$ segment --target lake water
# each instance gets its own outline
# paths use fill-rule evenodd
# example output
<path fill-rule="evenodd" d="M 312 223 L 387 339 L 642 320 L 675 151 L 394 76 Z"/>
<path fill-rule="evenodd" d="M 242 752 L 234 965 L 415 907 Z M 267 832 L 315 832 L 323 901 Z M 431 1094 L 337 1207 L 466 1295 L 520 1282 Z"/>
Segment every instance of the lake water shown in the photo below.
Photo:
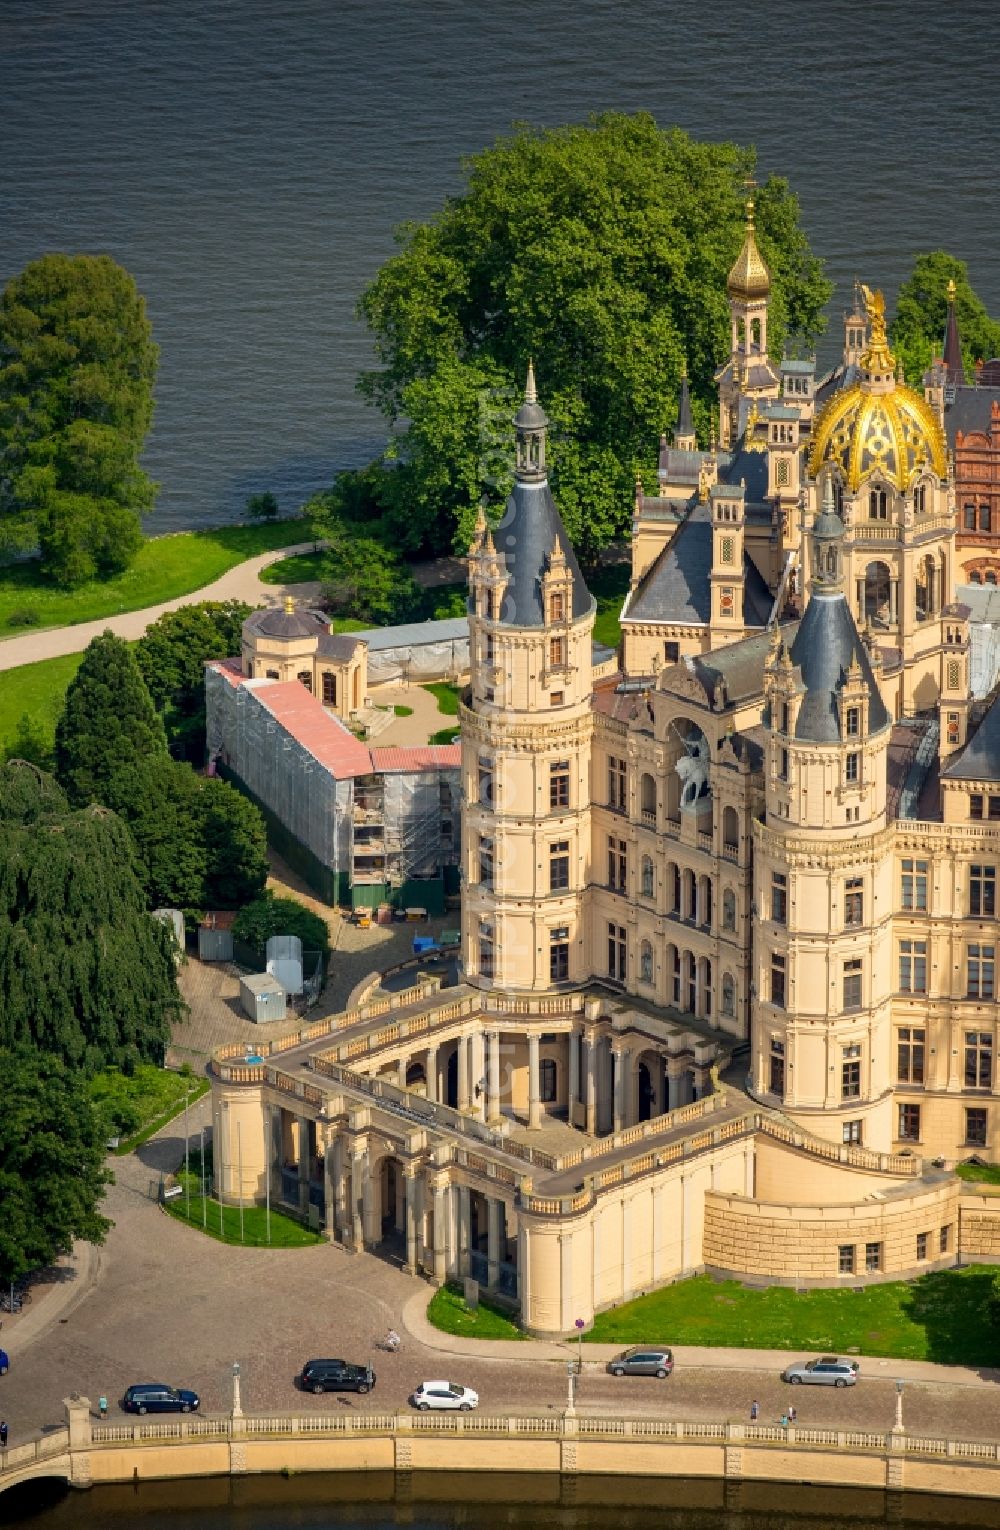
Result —
<path fill-rule="evenodd" d="M 380 418 L 353 393 L 355 374 L 371 360 L 368 337 L 353 315 L 358 294 L 393 248 L 392 228 L 406 218 L 425 219 L 461 184 L 460 157 L 484 147 L 516 118 L 551 126 L 607 108 L 644 109 L 699 136 L 754 141 L 763 171 L 785 173 L 800 197 L 809 236 L 838 286 L 831 312 L 839 315 L 854 275 L 893 291 L 919 250 L 945 245 L 968 260 L 974 284 L 995 314 L 1000 312 L 1000 251 L 993 220 L 998 156 L 995 11 L 981 0 L 951 6 L 910 0 L 742 3 L 675 0 L 656 6 L 625 0 L 510 0 L 492 7 L 449 0 L 75 0 L 0 0 L 3 106 L 0 158 L 0 281 L 48 249 L 108 251 L 133 272 L 147 302 L 162 351 L 156 422 L 145 460 L 163 488 L 149 529 L 161 531 L 232 518 L 252 491 L 270 487 L 289 510 L 342 467 L 367 461 L 383 442 Z"/>
<path fill-rule="evenodd" d="M 278 1478 L 244 1478 L 131 1485 L 79 1493 L 64 1491 L 53 1501 L 43 1503 L 36 1485 L 37 1511 L 29 1514 L 24 1497 L 8 1507 L 18 1518 L 4 1518 L 5 1495 L 0 1495 L 0 1524 L 30 1530 L 271 1530 L 520 1530 L 709 1530 L 883 1530 L 938 1530 L 941 1525 L 981 1530 L 996 1526 L 995 1504 L 918 1495 L 903 1498 L 869 1491 L 679 1479 L 583 1478 L 561 1483 L 558 1477 L 451 1474 L 445 1477 L 422 1474 L 396 1480 L 388 1473 Z"/>

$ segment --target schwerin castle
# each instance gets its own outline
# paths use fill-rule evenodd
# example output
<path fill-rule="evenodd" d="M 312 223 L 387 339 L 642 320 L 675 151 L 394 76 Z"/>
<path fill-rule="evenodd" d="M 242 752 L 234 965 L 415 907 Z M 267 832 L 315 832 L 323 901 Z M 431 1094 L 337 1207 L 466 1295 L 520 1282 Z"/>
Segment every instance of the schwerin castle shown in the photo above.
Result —
<path fill-rule="evenodd" d="M 662 439 L 656 493 L 636 484 L 630 583 L 617 662 L 593 654 L 594 606 L 546 480 L 546 418 L 531 375 L 516 422 L 516 483 L 499 526 L 481 520 L 469 559 L 470 681 L 462 699 L 462 964 L 457 988 L 425 980 L 398 996 L 381 993 L 247 1059 L 234 1047 L 214 1060 L 215 1177 L 222 1198 L 292 1203 L 349 1248 L 385 1246 L 435 1282 L 469 1276 L 517 1305 L 527 1330 L 565 1334 L 603 1308 L 696 1270 L 800 1286 L 863 1285 L 975 1260 L 1000 1261 L 1000 1202 L 952 1173 L 963 1158 L 1000 1159 L 995 981 L 1000 840 L 1000 706 L 970 700 L 968 610 L 956 601 L 956 502 L 944 432 L 942 367 L 930 371 L 922 394 L 904 384 L 888 344 L 882 295 L 864 288 L 845 322 L 843 363 L 820 379 L 812 362 L 768 360 L 769 274 L 756 245 L 751 207 L 743 249 L 728 279 L 732 352 L 718 373 L 718 432 L 707 451 L 696 445 L 685 381 L 672 442 Z"/>

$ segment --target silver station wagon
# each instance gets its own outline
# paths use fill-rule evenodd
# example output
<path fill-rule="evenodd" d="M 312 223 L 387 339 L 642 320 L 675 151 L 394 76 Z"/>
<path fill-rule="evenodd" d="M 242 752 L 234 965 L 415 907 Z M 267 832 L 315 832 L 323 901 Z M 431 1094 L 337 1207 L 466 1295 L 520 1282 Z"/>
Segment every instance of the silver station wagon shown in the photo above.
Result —
<path fill-rule="evenodd" d="M 670 1348 L 646 1346 L 632 1346 L 608 1362 L 607 1370 L 614 1376 L 637 1375 L 650 1375 L 663 1379 L 667 1378 L 673 1370 L 673 1357 Z"/>
<path fill-rule="evenodd" d="M 857 1362 L 827 1356 L 788 1367 L 782 1374 L 782 1380 L 792 1384 L 822 1384 L 843 1387 L 856 1384 L 860 1368 Z"/>

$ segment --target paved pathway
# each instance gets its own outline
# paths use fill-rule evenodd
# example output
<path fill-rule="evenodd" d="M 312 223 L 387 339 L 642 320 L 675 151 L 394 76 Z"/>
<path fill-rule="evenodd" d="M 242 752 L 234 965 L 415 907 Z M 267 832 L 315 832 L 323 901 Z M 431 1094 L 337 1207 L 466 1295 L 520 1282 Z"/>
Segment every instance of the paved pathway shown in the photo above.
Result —
<path fill-rule="evenodd" d="M 299 1250 L 275 1251 L 224 1246 L 168 1216 L 149 1197 L 149 1189 L 183 1157 L 182 1129 L 177 1121 L 128 1158 L 111 1160 L 117 1179 L 106 1206 L 115 1223 L 91 1283 L 90 1262 L 80 1267 L 79 1284 L 69 1282 L 19 1318 L 6 1321 L 0 1338 L 12 1357 L 11 1371 L 0 1383 L 0 1399 L 13 1444 L 62 1421 L 61 1398 L 76 1389 L 95 1400 L 104 1391 L 117 1417 L 117 1399 L 130 1381 L 159 1380 L 196 1386 L 208 1413 L 229 1408 L 232 1361 L 242 1363 L 244 1409 L 259 1412 L 310 1412 L 403 1407 L 416 1382 L 445 1374 L 478 1389 L 485 1409 L 543 1413 L 561 1410 L 566 1394 L 566 1359 L 576 1345 L 527 1342 L 478 1343 L 441 1334 L 428 1326 L 422 1312 L 430 1289 L 387 1261 L 370 1254 L 352 1255 L 326 1243 Z M 677 1347 L 678 1370 L 666 1384 L 643 1378 L 614 1379 L 603 1372 L 604 1346 L 586 1346 L 577 1402 L 582 1411 L 693 1419 L 746 1419 L 751 1398 L 758 1398 L 763 1420 L 778 1419 L 791 1394 L 777 1377 L 790 1356 L 766 1351 L 707 1351 Z M 1000 1436 L 1000 1388 L 994 1375 L 862 1358 L 863 1381 L 848 1393 L 825 1388 L 798 1388 L 794 1398 L 802 1425 L 887 1430 L 895 1419 L 895 1376 L 906 1377 L 905 1421 L 913 1432 L 982 1440 Z M 310 1355 L 341 1355 L 358 1360 L 373 1358 L 379 1381 L 372 1396 L 302 1396 L 294 1377 Z M 401 1354 L 372 1353 L 372 1343 L 393 1324 L 405 1334 Z M 190 1111 L 192 1136 L 210 1119 L 207 1099 Z"/>

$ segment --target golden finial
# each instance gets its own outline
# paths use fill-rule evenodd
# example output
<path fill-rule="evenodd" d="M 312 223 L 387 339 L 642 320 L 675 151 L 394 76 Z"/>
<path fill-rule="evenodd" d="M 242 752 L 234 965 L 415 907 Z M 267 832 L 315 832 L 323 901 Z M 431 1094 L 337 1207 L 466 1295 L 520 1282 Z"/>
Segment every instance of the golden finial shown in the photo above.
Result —
<path fill-rule="evenodd" d="M 709 494 L 709 475 L 707 465 L 703 462 L 699 470 L 698 487 L 698 499 L 700 503 L 704 503 L 708 500 Z"/>
<path fill-rule="evenodd" d="M 530 404 L 535 404 L 537 400 L 536 385 L 533 364 L 533 359 L 529 358 L 528 368 L 525 391 L 524 402 Z"/>
<path fill-rule="evenodd" d="M 770 288 L 770 275 L 756 244 L 755 233 L 755 207 L 753 195 L 757 183 L 749 176 L 744 183 L 750 191 L 746 203 L 746 231 L 742 249 L 729 274 L 727 287 L 730 297 L 739 299 L 762 298 L 768 295 Z"/>
<path fill-rule="evenodd" d="M 295 597 L 291 594 L 285 594 L 283 602 L 284 610 L 286 614 L 293 614 L 296 604 Z"/>
<path fill-rule="evenodd" d="M 880 290 L 873 290 L 861 282 L 860 290 L 865 306 L 870 332 L 869 342 L 861 360 L 861 365 L 869 371 L 891 373 L 895 367 L 895 358 L 889 347 L 886 324 L 884 293 Z"/>
<path fill-rule="evenodd" d="M 957 291 L 956 284 L 953 278 L 950 278 L 947 285 L 947 296 L 949 304 L 954 304 Z"/>

